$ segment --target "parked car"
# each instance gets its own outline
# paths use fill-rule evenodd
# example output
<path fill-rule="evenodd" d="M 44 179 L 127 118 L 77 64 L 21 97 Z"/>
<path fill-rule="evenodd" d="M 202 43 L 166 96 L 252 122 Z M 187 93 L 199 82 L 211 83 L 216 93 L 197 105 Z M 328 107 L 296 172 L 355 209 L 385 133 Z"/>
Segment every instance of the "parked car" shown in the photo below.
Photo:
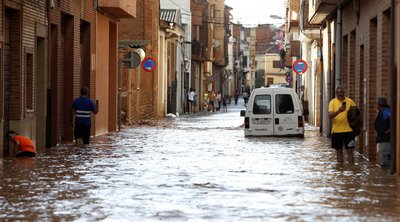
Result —
<path fill-rule="evenodd" d="M 304 127 L 303 110 L 298 96 L 294 90 L 290 88 L 279 86 L 274 86 L 266 88 L 255 88 L 252 92 L 247 105 L 246 110 L 241 110 L 241 116 L 244 116 L 244 132 L 245 136 L 293 136 L 304 137 Z"/>

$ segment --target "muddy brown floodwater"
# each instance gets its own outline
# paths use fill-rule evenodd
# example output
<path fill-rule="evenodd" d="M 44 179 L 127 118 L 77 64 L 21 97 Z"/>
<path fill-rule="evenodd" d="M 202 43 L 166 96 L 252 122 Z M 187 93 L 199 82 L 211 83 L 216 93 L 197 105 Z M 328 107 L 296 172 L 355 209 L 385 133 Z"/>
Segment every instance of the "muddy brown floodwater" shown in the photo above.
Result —
<path fill-rule="evenodd" d="M 400 210 L 399 179 L 356 154 L 355 165 L 335 164 L 335 154 L 328 139 L 319 136 L 315 128 L 308 127 L 304 139 L 292 138 L 245 138 L 240 126 L 244 120 L 239 115 L 240 106 L 230 105 L 227 112 L 207 115 L 182 116 L 174 119 L 163 120 L 163 124 L 144 124 L 138 127 L 127 128 L 117 133 L 111 133 L 94 139 L 93 143 L 85 147 L 76 147 L 72 144 L 63 145 L 38 153 L 37 157 L 29 159 L 8 157 L 0 162 L 0 217 L 2 221 L 162 221 L 167 221 L 400 221 Z"/>

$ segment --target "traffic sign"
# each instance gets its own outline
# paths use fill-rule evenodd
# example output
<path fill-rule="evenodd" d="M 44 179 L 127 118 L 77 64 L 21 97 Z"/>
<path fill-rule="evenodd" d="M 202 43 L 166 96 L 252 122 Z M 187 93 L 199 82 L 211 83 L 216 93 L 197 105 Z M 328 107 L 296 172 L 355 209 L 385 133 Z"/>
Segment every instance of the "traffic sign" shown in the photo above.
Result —
<path fill-rule="evenodd" d="M 286 82 L 291 83 L 293 80 L 294 79 L 290 76 L 286 76 L 285 80 L 286 78 Z"/>
<path fill-rule="evenodd" d="M 150 72 L 154 71 L 157 65 L 155 61 L 152 57 L 145 57 L 147 58 L 143 58 L 145 59 L 143 60 L 141 65 L 144 70 L 144 71 L 149 72 Z"/>
<path fill-rule="evenodd" d="M 296 74 L 302 74 L 306 72 L 308 68 L 307 62 L 301 59 L 299 59 L 294 62 L 292 67 L 294 72 L 296 72 Z"/>

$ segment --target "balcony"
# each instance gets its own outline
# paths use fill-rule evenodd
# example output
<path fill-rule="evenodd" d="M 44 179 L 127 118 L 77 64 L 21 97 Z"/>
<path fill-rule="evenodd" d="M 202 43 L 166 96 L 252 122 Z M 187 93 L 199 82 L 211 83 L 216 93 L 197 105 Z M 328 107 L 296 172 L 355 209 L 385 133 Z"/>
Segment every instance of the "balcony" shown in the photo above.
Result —
<path fill-rule="evenodd" d="M 347 0 L 316 0 L 315 4 L 314 6 L 310 6 L 310 24 L 319 24 L 326 19 L 326 17 L 336 10 L 337 7 L 341 4 Z"/>
<path fill-rule="evenodd" d="M 309 23 L 309 2 L 307 1 L 302 1 L 301 3 L 300 10 L 300 14 L 299 18 L 300 22 L 300 28 L 305 36 L 311 39 L 318 39 L 320 38 L 319 33 L 320 26 L 318 25 L 314 25 Z"/>
<path fill-rule="evenodd" d="M 136 0 L 98 0 L 98 7 L 102 9 L 105 12 L 116 18 L 135 18 L 136 16 Z"/>

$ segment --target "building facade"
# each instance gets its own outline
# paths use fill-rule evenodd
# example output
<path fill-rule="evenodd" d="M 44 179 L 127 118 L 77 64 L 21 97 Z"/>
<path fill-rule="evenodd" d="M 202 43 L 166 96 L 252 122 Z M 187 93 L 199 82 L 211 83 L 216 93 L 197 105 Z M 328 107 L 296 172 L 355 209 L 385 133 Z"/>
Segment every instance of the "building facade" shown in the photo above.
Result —
<path fill-rule="evenodd" d="M 46 106 L 48 84 L 50 80 L 47 75 L 47 69 L 48 63 L 45 59 L 47 54 L 48 44 L 46 40 L 48 15 L 50 9 L 45 1 L 2 1 L 1 6 L 0 17 L 1 21 L 0 26 L 1 33 L 0 44 L 0 54 L 1 58 L 0 63 L 0 94 L 2 99 L 0 105 L 1 126 L 0 130 L 1 136 L 11 129 L 17 131 L 18 133 L 30 136 L 40 149 L 44 148 L 48 135 L 46 135 L 46 120 L 48 113 Z M 0 156 L 16 154 L 17 150 L 13 150 L 4 136 L 1 142 Z"/>
<path fill-rule="evenodd" d="M 159 1 L 153 0 L 149 1 L 141 0 L 137 0 L 136 5 L 137 13 L 135 18 L 124 18 L 119 20 L 118 38 L 119 70 L 120 74 L 119 84 L 119 99 L 115 100 L 121 103 L 117 111 L 119 114 L 120 124 L 130 124 L 141 120 L 160 116 L 164 116 L 164 110 L 161 101 L 164 98 L 158 93 L 161 86 L 158 84 L 162 76 L 160 73 L 160 69 L 157 65 L 156 69 L 150 72 L 146 72 L 139 63 L 134 67 L 130 68 L 120 61 L 127 58 L 129 53 L 140 48 L 145 51 L 145 57 L 152 58 L 158 66 L 159 18 Z"/>
<path fill-rule="evenodd" d="M 25 1 L 3 1 L 1 7 L 2 20 L 1 27 L 1 66 L 1 93 L 4 99 L 0 104 L 2 120 L 1 134 L 11 129 L 31 138 L 39 150 L 73 140 L 73 130 L 70 117 L 71 106 L 73 99 L 79 96 L 79 90 L 83 85 L 90 88 L 90 98 L 100 101 L 101 112 L 94 118 L 92 134 L 96 136 L 116 129 L 116 107 L 113 102 L 117 92 L 116 80 L 117 40 L 117 20 L 124 17 L 134 17 L 137 9 L 131 5 L 137 1 L 91 1 L 27 0 Z M 11 150 L 7 141 L 2 140 L 1 155 L 13 155 L 17 150 Z"/>
<path fill-rule="evenodd" d="M 394 95 L 391 87 L 387 83 L 392 81 L 390 65 L 391 61 L 390 50 L 395 45 L 391 37 L 394 31 L 391 25 L 394 20 L 390 1 L 349 1 L 345 0 L 327 1 L 301 1 L 300 5 L 303 9 L 303 25 L 302 30 L 305 34 L 302 41 L 303 51 L 307 59 L 311 59 L 316 78 L 307 80 L 313 88 L 312 92 L 307 91 L 306 96 L 312 105 L 314 114 L 314 123 L 317 124 L 319 119 L 321 131 L 324 135 L 330 135 L 330 122 L 327 117 L 329 101 L 335 97 L 335 88 L 339 85 L 344 86 L 347 96 L 353 99 L 362 112 L 363 124 L 361 135 L 357 139 L 357 148 L 360 153 L 371 161 L 375 163 L 377 154 L 374 125 L 377 112 L 376 103 L 378 97 L 385 97 L 390 101 Z M 320 39 L 314 30 L 316 25 L 320 27 Z M 320 50 L 315 51 L 311 50 L 313 44 Z"/>

